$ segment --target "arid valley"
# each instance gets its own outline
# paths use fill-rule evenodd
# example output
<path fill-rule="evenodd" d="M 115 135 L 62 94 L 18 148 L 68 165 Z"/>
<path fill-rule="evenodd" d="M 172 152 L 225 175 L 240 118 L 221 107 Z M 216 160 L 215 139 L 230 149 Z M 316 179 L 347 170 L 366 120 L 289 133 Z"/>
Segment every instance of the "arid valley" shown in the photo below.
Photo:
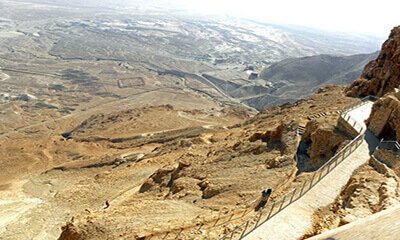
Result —
<path fill-rule="evenodd" d="M 191 16 L 182 11 L 164 12 L 162 3 L 139 1 L 138 6 L 112 5 L 109 1 L 95 2 L 30 0 L 0 1 L 0 239 L 60 239 L 64 240 L 107 239 L 225 239 L 299 239 L 344 236 L 336 239 L 375 239 L 350 236 L 368 222 L 373 227 L 382 214 L 388 219 L 399 217 L 400 191 L 400 127 L 400 27 L 395 27 L 387 40 L 360 34 L 325 32 L 310 28 L 266 23 L 248 19 L 201 16 Z M 331 194 L 305 213 L 306 222 L 288 215 L 295 222 L 288 224 L 284 215 L 300 209 L 331 177 Z M 257 212 L 261 192 L 269 187 L 273 191 L 265 208 Z M 381 231 L 382 239 L 394 239 L 400 228 L 394 224 Z M 281 224 L 276 232 L 270 225 L 275 221 Z M 285 227 L 293 230 L 291 235 L 285 235 Z"/>

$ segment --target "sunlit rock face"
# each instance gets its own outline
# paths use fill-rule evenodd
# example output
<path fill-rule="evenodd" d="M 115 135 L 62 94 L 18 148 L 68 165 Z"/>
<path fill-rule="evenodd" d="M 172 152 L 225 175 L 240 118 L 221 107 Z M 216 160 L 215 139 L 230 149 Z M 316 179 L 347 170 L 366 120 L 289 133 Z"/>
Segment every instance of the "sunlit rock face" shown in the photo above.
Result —
<path fill-rule="evenodd" d="M 364 70 L 359 79 L 354 82 L 347 90 L 347 95 L 357 97 L 362 97 L 370 95 L 374 95 L 380 97 L 387 93 L 392 91 L 400 85 L 400 26 L 396 26 L 392 31 L 388 39 L 384 43 L 378 58 L 365 66 Z"/>
<path fill-rule="evenodd" d="M 395 140 L 400 141 L 400 92 L 396 89 L 394 93 L 388 94 L 377 101 L 374 105 L 369 119 L 368 120 L 368 128 L 377 136 L 381 138 Z"/>

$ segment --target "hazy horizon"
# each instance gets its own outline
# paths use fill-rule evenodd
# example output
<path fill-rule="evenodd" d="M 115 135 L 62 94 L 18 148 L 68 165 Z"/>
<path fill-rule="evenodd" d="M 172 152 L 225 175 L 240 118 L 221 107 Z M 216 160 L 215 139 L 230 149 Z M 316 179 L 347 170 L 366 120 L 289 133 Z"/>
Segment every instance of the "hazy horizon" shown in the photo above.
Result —
<path fill-rule="evenodd" d="M 397 13 L 400 8 L 400 2 L 392 0 L 383 0 L 378 2 L 370 0 L 362 1 L 353 1 L 339 0 L 330 2 L 314 0 L 305 0 L 301 1 L 285 0 L 278 1 L 252 0 L 243 1 L 233 0 L 220 0 L 216 1 L 210 0 L 197 1 L 193 0 L 84 0 L 14 0 L 17 2 L 30 2 L 63 5 L 73 5 L 76 7 L 81 7 L 88 6 L 119 10 L 130 13 L 149 11 L 154 10 L 158 12 L 173 13 L 172 12 L 189 15 L 218 16 L 243 18 L 270 23 L 300 26 L 334 32 L 363 34 L 377 37 L 381 39 L 386 39 L 393 27 L 400 25 L 400 14 Z"/>
<path fill-rule="evenodd" d="M 290 0 L 271 1 L 259 0 L 236 1 L 228 0 L 220 0 L 216 1 L 208 0 L 199 1 L 191 0 L 172 0 L 171 2 L 176 2 L 176 5 L 194 11 L 192 12 L 210 14 L 227 15 L 267 21 L 277 23 L 297 25 L 334 31 L 351 32 L 369 34 L 386 38 L 390 30 L 395 26 L 400 24 L 400 14 L 397 13 L 400 8 L 400 2 L 391 0 L 373 1 L 354 1 L 338 0 L 330 2 L 325 1 L 311 0 L 296 1 Z"/>
<path fill-rule="evenodd" d="M 391 0 L 383 0 L 378 2 L 369 0 L 365 1 L 351 1 L 339 0 L 330 2 L 314 0 L 295 1 L 287 0 L 275 1 L 251 0 L 243 1 L 221 0 L 216 1 L 208 0 L 199 1 L 191 0 L 152 0 L 148 1 L 138 0 L 119 0 L 117 4 L 122 5 L 126 4 L 132 7 L 142 8 L 146 5 L 152 5 L 160 9 L 172 9 L 184 11 L 188 14 L 214 15 L 246 18 L 280 24 L 288 24 L 320 29 L 328 31 L 348 32 L 371 35 L 382 38 L 386 38 L 392 28 L 400 24 L 400 16 L 397 11 L 400 9 L 400 2 Z"/>

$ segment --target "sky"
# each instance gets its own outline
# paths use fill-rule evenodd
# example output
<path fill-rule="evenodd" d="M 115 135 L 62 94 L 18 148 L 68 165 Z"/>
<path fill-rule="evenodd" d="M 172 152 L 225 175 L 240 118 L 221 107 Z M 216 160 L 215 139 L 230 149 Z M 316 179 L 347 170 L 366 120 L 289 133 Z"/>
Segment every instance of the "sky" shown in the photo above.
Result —
<path fill-rule="evenodd" d="M 305 26 L 322 29 L 330 31 L 335 31 L 361 33 L 382 37 L 387 37 L 391 29 L 395 26 L 400 24 L 400 0 L 382 0 L 376 1 L 366 0 L 362 1 L 358 0 L 297 0 L 234 0 L 164 0 L 167 4 L 176 8 L 188 10 L 193 13 L 229 16 L 248 18 L 270 22 Z"/>

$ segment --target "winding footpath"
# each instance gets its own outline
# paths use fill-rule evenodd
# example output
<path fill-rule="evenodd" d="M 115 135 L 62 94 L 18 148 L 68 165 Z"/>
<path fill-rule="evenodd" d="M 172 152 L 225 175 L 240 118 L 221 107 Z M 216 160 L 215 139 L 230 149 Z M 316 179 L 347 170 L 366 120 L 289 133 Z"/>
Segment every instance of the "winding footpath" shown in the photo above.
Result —
<path fill-rule="evenodd" d="M 269 239 L 290 240 L 297 239 L 304 235 L 308 229 L 312 228 L 312 217 L 315 211 L 333 202 L 351 177 L 354 170 L 370 160 L 369 152 L 370 148 L 375 148 L 379 142 L 377 138 L 371 138 L 370 134 L 366 133 L 369 137 L 364 139 L 361 145 L 331 172 L 303 196 L 249 234 L 244 239 L 250 240 L 264 240 Z M 352 118 L 365 127 L 364 121 L 369 117 L 372 108 L 373 102 L 368 102 L 365 104 L 352 110 L 348 113 Z"/>

